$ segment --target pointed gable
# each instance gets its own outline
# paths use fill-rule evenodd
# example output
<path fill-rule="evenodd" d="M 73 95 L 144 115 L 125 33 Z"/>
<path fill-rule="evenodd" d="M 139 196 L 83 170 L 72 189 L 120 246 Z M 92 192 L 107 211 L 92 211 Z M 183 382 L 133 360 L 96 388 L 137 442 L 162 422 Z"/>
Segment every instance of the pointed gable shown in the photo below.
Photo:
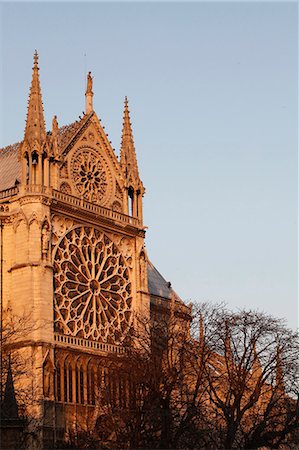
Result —
<path fill-rule="evenodd" d="M 62 128 L 59 134 L 61 162 L 60 177 L 61 189 L 67 193 L 82 198 L 86 200 L 115 210 L 120 212 L 124 212 L 123 178 L 119 163 L 102 125 L 95 112 L 86 115 L 78 122 Z"/>

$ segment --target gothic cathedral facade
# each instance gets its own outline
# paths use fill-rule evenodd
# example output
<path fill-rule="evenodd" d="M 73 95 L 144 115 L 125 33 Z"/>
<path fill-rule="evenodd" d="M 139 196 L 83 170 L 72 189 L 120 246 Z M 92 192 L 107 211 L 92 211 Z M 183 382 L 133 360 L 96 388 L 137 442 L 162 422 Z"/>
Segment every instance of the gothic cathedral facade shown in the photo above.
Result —
<path fill-rule="evenodd" d="M 173 308 L 187 314 L 189 310 L 148 259 L 144 244 L 145 234 L 142 206 L 145 189 L 139 175 L 127 99 L 125 99 L 121 147 L 119 158 L 115 153 L 101 123 L 93 109 L 93 82 L 90 72 L 87 78 L 85 115 L 72 124 L 59 127 L 56 116 L 53 118 L 51 131 L 46 131 L 39 75 L 38 56 L 35 52 L 24 137 L 22 142 L 0 149 L 1 295 L 1 308 L 13 319 L 28 317 L 31 325 L 15 339 L 14 343 L 21 355 L 30 360 L 30 370 L 20 381 L 30 404 L 31 412 L 42 425 L 44 442 L 53 440 L 53 430 L 62 436 L 69 430 L 90 425 L 96 416 L 97 400 L 101 386 L 109 381 L 110 397 L 121 407 L 126 407 L 129 395 L 129 381 L 109 374 L 106 362 L 111 355 L 117 357 L 127 350 L 133 330 L 137 327 L 136 317 L 141 316 L 150 322 L 153 314 L 160 314 Z"/>

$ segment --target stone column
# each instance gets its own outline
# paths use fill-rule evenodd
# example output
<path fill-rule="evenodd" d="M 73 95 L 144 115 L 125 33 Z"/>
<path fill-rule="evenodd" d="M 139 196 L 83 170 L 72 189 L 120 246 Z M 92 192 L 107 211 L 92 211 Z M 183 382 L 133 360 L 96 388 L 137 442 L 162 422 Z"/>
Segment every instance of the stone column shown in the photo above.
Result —
<path fill-rule="evenodd" d="M 47 158 L 49 157 L 45 158 L 44 163 L 44 183 L 43 181 L 44 186 L 48 187 L 49 185 L 49 158 Z"/>
<path fill-rule="evenodd" d="M 43 167 L 42 160 L 42 156 L 40 153 L 38 156 L 38 162 L 37 173 L 36 184 L 40 186 L 42 185 L 42 171 Z"/>

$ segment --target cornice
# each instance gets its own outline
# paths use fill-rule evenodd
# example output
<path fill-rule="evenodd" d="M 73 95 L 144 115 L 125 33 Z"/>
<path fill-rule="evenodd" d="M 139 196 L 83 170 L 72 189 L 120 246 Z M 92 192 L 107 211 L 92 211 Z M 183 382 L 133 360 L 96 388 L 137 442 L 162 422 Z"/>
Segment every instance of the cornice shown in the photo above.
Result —
<path fill-rule="evenodd" d="M 48 268 L 52 270 L 53 269 L 52 265 L 43 263 L 44 262 L 40 260 L 38 261 L 32 261 L 24 263 L 20 263 L 13 265 L 9 270 L 8 268 L 8 272 L 11 272 L 18 269 L 28 267 L 41 267 L 46 269 Z"/>
<path fill-rule="evenodd" d="M 138 236 L 145 237 L 145 230 L 132 226 L 132 225 L 116 221 L 112 218 L 104 217 L 91 211 L 85 210 L 73 205 L 62 202 L 58 200 L 53 200 L 51 206 L 51 212 L 57 212 L 66 215 L 74 220 L 78 221 L 78 219 L 89 224 L 100 226 L 104 229 L 122 234 L 133 237 Z"/>

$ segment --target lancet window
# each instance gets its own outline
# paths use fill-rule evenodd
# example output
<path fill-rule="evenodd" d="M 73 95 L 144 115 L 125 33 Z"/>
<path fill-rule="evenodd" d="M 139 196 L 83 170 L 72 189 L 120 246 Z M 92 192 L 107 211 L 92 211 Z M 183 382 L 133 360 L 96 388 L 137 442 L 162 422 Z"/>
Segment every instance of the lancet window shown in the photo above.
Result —
<path fill-rule="evenodd" d="M 59 362 L 56 365 L 55 388 L 55 396 L 57 402 L 84 404 L 94 405 L 99 402 L 102 405 L 108 404 L 113 408 L 126 408 L 135 404 L 135 388 L 134 383 L 130 382 L 129 377 L 125 374 L 119 372 L 120 369 L 110 370 L 100 365 L 95 365 L 91 359 L 86 366 L 80 359 L 74 366 L 67 357 L 63 363 Z"/>

